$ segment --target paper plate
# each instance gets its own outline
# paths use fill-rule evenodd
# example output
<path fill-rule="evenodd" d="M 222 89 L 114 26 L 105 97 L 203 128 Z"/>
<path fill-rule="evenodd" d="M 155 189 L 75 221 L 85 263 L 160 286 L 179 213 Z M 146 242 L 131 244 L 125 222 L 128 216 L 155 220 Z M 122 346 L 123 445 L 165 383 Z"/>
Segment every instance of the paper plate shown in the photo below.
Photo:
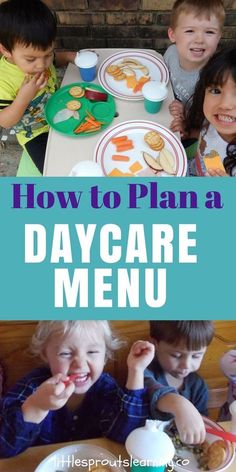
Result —
<path fill-rule="evenodd" d="M 80 98 L 75 98 L 69 94 L 69 90 L 74 86 L 79 86 L 84 89 L 87 87 L 107 93 L 99 85 L 83 82 L 81 83 L 73 83 L 63 87 L 53 94 L 47 103 L 45 109 L 45 114 L 47 122 L 53 129 L 70 137 L 79 137 L 92 135 L 101 131 L 107 127 L 112 121 L 114 117 L 116 109 L 114 100 L 112 96 L 108 94 L 107 102 L 99 101 L 90 101 L 84 96 Z M 75 135 L 74 130 L 83 121 L 86 116 L 86 112 L 90 113 L 98 120 L 104 122 L 102 125 L 100 130 L 88 133 L 83 132 Z M 62 110 L 67 110 L 67 103 L 72 100 L 75 100 L 81 102 L 81 107 L 77 110 L 79 114 L 79 119 L 72 117 L 60 122 L 56 123 L 54 121 L 56 114 Z"/>
<path fill-rule="evenodd" d="M 109 176 L 123 177 L 127 176 L 155 177 L 185 176 L 187 169 L 187 160 L 184 148 L 179 140 L 171 131 L 155 122 L 134 120 L 121 123 L 108 130 L 103 135 L 97 144 L 93 157 L 95 161 L 101 165 L 104 175 Z M 171 153 L 173 164 L 173 174 L 170 174 L 164 170 L 155 170 L 148 165 L 143 156 L 143 153 L 147 153 L 156 161 L 160 158 L 160 151 L 152 150 L 143 138 L 149 131 L 155 131 L 162 139 L 163 149 Z M 127 136 L 128 140 L 132 142 L 133 148 L 126 151 L 119 151 L 113 140 L 122 136 Z M 116 155 L 120 156 L 119 160 L 113 159 Z"/>
<path fill-rule="evenodd" d="M 84 443 L 85 444 L 75 444 L 61 448 L 52 453 L 43 460 L 33 472 L 64 472 L 76 470 L 87 472 L 95 465 L 95 461 L 98 461 L 97 465 L 101 465 L 105 463 L 113 472 L 125 472 L 125 469 L 118 463 L 118 458 L 107 450 L 101 447 Z M 109 462 L 111 463 L 111 467 L 109 467 Z"/>
<path fill-rule="evenodd" d="M 98 72 L 98 79 L 102 87 L 114 96 L 121 99 L 130 100 L 142 100 L 143 96 L 141 91 L 134 93 L 132 88 L 128 88 L 127 79 L 117 80 L 107 72 L 108 67 L 118 65 L 130 59 L 133 60 L 137 60 L 143 67 L 147 68 L 146 73 L 150 79 L 160 81 L 167 85 L 169 78 L 169 74 L 167 66 L 162 59 L 155 55 L 144 50 L 142 51 L 130 50 L 116 53 L 107 58 L 100 66 Z M 141 76 L 145 76 L 142 69 L 132 68 L 132 65 L 127 67 L 132 70 L 127 73 L 135 73 L 137 81 Z"/>
<path fill-rule="evenodd" d="M 185 448 L 176 451 L 176 455 L 173 460 L 174 464 L 174 470 L 177 472 L 199 472 L 204 470 L 204 468 L 201 468 L 198 462 L 197 455 L 194 451 L 193 446 L 190 446 L 189 449 Z M 216 441 L 220 440 L 224 442 L 225 451 L 225 457 L 221 464 L 218 468 L 208 469 L 211 472 L 222 472 L 226 470 L 232 463 L 234 461 L 235 455 L 234 445 L 230 441 L 222 440 L 218 437 L 212 434 L 206 433 L 206 440 L 209 444 L 209 445 Z M 209 418 L 203 417 L 204 422 L 206 427 L 210 427 L 221 431 L 224 430 L 221 426 Z M 168 426 L 164 429 L 168 434 Z M 178 459 L 175 458 L 178 456 Z"/>

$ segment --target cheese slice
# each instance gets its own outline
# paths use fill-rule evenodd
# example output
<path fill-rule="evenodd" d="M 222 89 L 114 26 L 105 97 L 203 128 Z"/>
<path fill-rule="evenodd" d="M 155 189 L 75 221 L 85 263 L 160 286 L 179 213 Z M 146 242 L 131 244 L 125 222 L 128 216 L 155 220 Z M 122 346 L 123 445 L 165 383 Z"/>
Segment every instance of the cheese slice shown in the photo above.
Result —
<path fill-rule="evenodd" d="M 213 157 L 204 157 L 203 159 L 207 170 L 210 169 L 218 170 L 222 170 L 225 171 L 225 169 L 223 165 L 222 161 L 219 155 L 217 155 Z"/>

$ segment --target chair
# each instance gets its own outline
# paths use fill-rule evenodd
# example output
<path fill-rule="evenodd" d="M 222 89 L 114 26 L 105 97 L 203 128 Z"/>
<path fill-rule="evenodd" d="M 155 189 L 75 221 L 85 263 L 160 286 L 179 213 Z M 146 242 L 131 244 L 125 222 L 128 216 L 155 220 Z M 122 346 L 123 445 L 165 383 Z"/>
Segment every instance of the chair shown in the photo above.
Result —
<path fill-rule="evenodd" d="M 218 419 L 219 415 L 220 409 L 226 401 L 227 400 L 228 390 L 228 386 L 224 386 L 226 387 L 213 388 L 209 388 L 208 393 L 209 391 L 208 410 L 208 416 L 212 419 L 216 421 Z"/>

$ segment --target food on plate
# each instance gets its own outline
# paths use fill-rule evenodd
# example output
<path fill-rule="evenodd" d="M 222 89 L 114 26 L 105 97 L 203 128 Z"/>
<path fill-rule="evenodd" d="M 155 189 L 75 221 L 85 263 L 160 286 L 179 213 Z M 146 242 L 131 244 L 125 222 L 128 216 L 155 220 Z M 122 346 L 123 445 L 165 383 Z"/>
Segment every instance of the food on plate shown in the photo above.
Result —
<path fill-rule="evenodd" d="M 131 58 L 126 58 L 117 64 L 108 65 L 105 70 L 108 74 L 112 76 L 114 80 L 119 81 L 126 80 L 127 89 L 128 88 L 132 89 L 134 93 L 140 92 L 143 86 L 146 81 L 150 80 L 149 69 L 145 66 L 139 61 L 135 59 Z M 143 75 L 137 79 L 136 73 L 138 71 Z"/>
<path fill-rule="evenodd" d="M 150 81 L 150 77 L 147 77 L 141 76 L 138 81 L 134 88 L 133 87 L 133 92 L 136 93 L 142 90 L 143 87 L 146 82 Z"/>
<path fill-rule="evenodd" d="M 124 142 L 128 140 L 128 136 L 126 135 L 121 135 L 123 136 L 118 136 L 111 139 L 111 142 L 114 144 L 118 144 Z"/>
<path fill-rule="evenodd" d="M 66 105 L 68 109 L 73 111 L 77 110 L 81 108 L 81 103 L 79 101 L 75 100 L 70 100 Z"/>
<path fill-rule="evenodd" d="M 84 119 L 73 131 L 75 134 L 86 133 L 94 132 L 99 131 L 104 123 L 104 122 L 95 119 L 95 118 L 90 112 L 86 111 L 86 115 Z"/>
<path fill-rule="evenodd" d="M 219 468 L 224 461 L 224 460 L 226 456 L 226 445 L 225 441 L 221 440 L 217 440 L 210 445 L 207 451 L 207 463 L 209 470 Z"/>
<path fill-rule="evenodd" d="M 119 66 L 115 65 L 109 65 L 108 67 L 107 65 L 106 71 L 109 75 L 113 75 L 120 72 L 120 70 L 121 70 Z"/>
<path fill-rule="evenodd" d="M 139 70 L 145 75 L 149 75 L 149 69 L 145 66 L 139 61 L 137 59 L 131 58 L 124 58 L 121 63 L 117 64 L 121 67 L 123 66 L 127 66 L 137 70 Z"/>
<path fill-rule="evenodd" d="M 143 157 L 147 165 L 152 169 L 157 172 L 163 170 L 163 168 L 160 163 L 159 159 L 156 159 L 146 152 L 143 152 Z"/>
<path fill-rule="evenodd" d="M 148 144 L 150 148 L 154 150 L 159 151 L 163 149 L 165 144 L 164 141 L 158 132 L 153 130 L 154 131 L 150 131 L 144 135 L 144 141 Z"/>
<path fill-rule="evenodd" d="M 64 108 L 66 109 L 59 110 L 55 115 L 53 119 L 53 121 L 55 124 L 58 123 L 65 121 L 68 119 L 72 117 L 78 120 L 80 119 L 80 117 L 78 111 L 69 110 L 68 108 Z"/>
<path fill-rule="evenodd" d="M 110 141 L 116 146 L 116 152 L 118 152 L 118 153 L 133 149 L 134 147 L 133 141 L 129 139 L 127 138 L 129 137 L 122 137 L 120 138 L 114 138 Z"/>
<path fill-rule="evenodd" d="M 75 86 L 71 87 L 69 91 L 70 95 L 76 98 L 80 98 L 84 96 L 85 92 L 83 88 L 80 86 Z"/>
<path fill-rule="evenodd" d="M 159 154 L 159 156 L 160 164 L 165 172 L 171 175 L 174 175 L 175 173 L 175 160 L 173 155 L 170 151 L 166 149 L 162 149 Z"/>
<path fill-rule="evenodd" d="M 143 169 L 143 167 L 139 161 L 135 161 L 129 168 L 130 171 L 135 174 L 136 173 Z"/>
<path fill-rule="evenodd" d="M 107 101 L 108 98 L 108 94 L 105 92 L 100 91 L 92 88 L 86 87 L 85 92 L 85 97 L 90 100 L 95 101 Z"/>
<path fill-rule="evenodd" d="M 214 470 L 219 468 L 223 465 L 226 455 L 226 444 L 224 440 L 217 440 L 210 444 L 206 439 L 202 444 L 196 445 L 189 445 L 181 442 L 177 429 L 173 421 L 165 429 L 165 431 L 171 438 L 176 450 L 176 454 L 174 458 L 174 462 L 178 459 L 183 459 L 181 456 L 181 451 L 189 451 L 195 455 L 198 465 L 199 469 L 202 471 L 209 471 Z"/>
<path fill-rule="evenodd" d="M 127 162 L 130 160 L 129 156 L 123 155 L 112 155 L 112 160 L 116 161 L 120 161 Z"/>

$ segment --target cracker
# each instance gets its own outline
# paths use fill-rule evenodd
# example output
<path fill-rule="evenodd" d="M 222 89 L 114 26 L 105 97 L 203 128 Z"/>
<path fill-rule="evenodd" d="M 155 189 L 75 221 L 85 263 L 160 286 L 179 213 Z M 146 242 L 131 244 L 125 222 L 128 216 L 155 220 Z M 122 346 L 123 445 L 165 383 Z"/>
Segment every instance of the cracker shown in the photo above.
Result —
<path fill-rule="evenodd" d="M 85 92 L 83 88 L 79 86 L 74 86 L 72 87 L 71 87 L 69 91 L 70 95 L 76 98 L 82 98 L 80 97 L 84 96 Z"/>
<path fill-rule="evenodd" d="M 154 150 L 159 151 L 163 149 L 165 145 L 164 141 L 160 135 L 155 131 L 150 131 L 144 135 L 144 139 L 147 144 L 148 144 L 150 148 Z"/>
<path fill-rule="evenodd" d="M 68 102 L 67 103 L 66 105 L 69 110 L 75 111 L 81 108 L 81 103 L 79 101 L 75 100 L 72 100 Z"/>

